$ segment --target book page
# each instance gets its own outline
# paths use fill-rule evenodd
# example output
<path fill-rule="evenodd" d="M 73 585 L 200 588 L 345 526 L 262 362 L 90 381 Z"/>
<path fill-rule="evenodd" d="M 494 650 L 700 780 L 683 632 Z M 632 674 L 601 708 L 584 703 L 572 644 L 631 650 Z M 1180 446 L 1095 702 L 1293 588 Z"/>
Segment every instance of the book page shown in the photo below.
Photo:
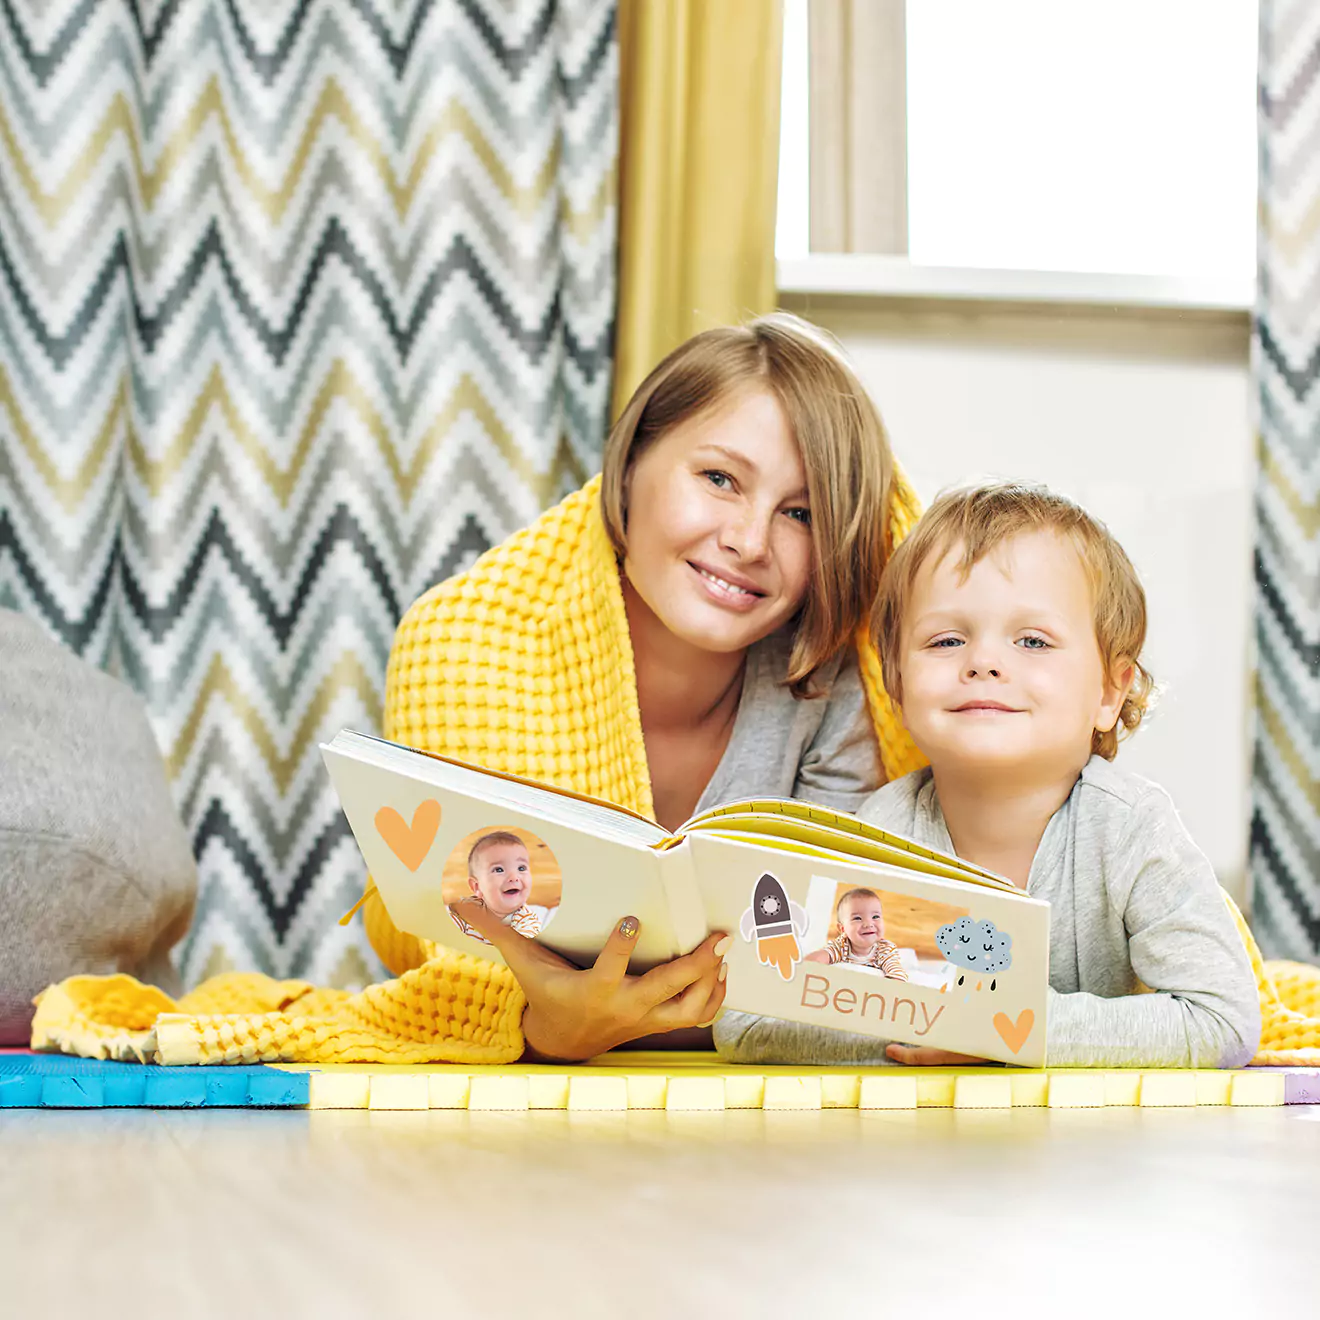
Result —
<path fill-rule="evenodd" d="M 348 821 L 389 917 L 402 930 L 474 956 L 503 962 L 499 952 L 462 919 L 476 900 L 521 936 L 534 939 L 580 966 L 590 965 L 620 918 L 632 914 L 642 922 L 632 968 L 638 972 L 682 953 L 663 879 L 665 854 L 651 845 L 664 831 L 623 814 L 591 812 L 555 793 L 523 794 L 508 791 L 507 782 L 481 772 L 416 755 L 390 755 L 375 740 L 340 737 L 321 749 Z"/>
<path fill-rule="evenodd" d="M 537 812 L 540 816 L 591 830 L 599 835 L 648 845 L 661 842 L 669 836 L 663 828 L 626 808 L 519 777 L 488 770 L 351 730 L 342 730 L 328 748 L 354 756 L 357 760 L 403 773 L 427 782 L 483 797 L 489 802 Z"/>
<path fill-rule="evenodd" d="M 709 926 L 734 935 L 728 956 L 726 1008 L 766 1015 L 826 1030 L 858 1032 L 886 1041 L 934 1047 L 1031 1067 L 1044 1065 L 1049 943 L 1049 905 L 1023 893 L 935 874 L 926 860 L 894 849 L 895 862 L 868 860 L 773 835 L 698 828 L 684 839 Z"/>
<path fill-rule="evenodd" d="M 795 799 L 764 799 L 722 805 L 696 816 L 685 825 L 682 832 L 734 829 L 759 833 L 815 845 L 868 860 L 915 866 L 920 862 L 929 864 L 920 868 L 972 883 L 1013 891 L 1017 889 L 1012 882 L 950 854 L 945 854 L 861 821 L 854 816 Z"/>

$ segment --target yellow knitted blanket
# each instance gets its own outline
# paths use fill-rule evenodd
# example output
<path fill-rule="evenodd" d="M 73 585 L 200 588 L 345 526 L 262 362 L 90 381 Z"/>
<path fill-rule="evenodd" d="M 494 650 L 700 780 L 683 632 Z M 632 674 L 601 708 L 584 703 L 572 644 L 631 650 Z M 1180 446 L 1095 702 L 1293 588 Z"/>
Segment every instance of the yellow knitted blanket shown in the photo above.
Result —
<path fill-rule="evenodd" d="M 388 668 L 384 733 L 394 740 L 613 801 L 648 816 L 653 812 L 629 636 L 616 560 L 600 513 L 598 477 L 476 563 L 470 571 L 435 587 L 412 606 L 398 628 Z M 370 885 L 362 905 L 370 939 L 396 978 L 354 994 L 243 973 L 213 978 L 177 1002 L 127 976 L 71 978 L 43 992 L 33 1021 L 33 1047 L 98 1057 L 172 1063 L 297 1062 L 499 1063 L 521 1055 L 523 994 L 507 969 L 452 952 L 396 930 Z M 1295 964 L 1262 964 L 1254 939 L 1234 909 L 1259 980 L 1265 1028 L 1257 1062 L 1320 1062 L 1320 970 Z M 883 690 L 878 657 L 866 638 L 858 637 L 861 668 L 888 778 L 898 777 L 923 763 Z M 905 537 L 920 509 L 901 473 L 895 483 L 889 529 L 893 544 Z"/>

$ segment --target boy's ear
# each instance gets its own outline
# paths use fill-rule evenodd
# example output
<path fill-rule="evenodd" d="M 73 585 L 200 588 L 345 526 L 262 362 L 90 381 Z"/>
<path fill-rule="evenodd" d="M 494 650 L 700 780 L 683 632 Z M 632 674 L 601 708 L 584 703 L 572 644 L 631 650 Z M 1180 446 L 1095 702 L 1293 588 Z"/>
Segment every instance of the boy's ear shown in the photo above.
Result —
<path fill-rule="evenodd" d="M 1135 664 L 1126 657 L 1120 657 L 1110 668 L 1105 685 L 1095 727 L 1100 733 L 1106 733 L 1113 729 L 1118 719 L 1135 677 Z"/>
<path fill-rule="evenodd" d="M 469 874 L 468 878 L 471 892 L 479 896 L 480 892 L 478 882 L 476 878 Z"/>

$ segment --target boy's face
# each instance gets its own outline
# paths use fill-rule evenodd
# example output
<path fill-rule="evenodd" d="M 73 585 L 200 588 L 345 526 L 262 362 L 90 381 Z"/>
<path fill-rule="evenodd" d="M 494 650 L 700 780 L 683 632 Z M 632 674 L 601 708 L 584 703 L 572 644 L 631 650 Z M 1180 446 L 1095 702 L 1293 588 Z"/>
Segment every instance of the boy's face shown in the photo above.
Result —
<path fill-rule="evenodd" d="M 501 916 L 506 916 L 518 910 L 527 900 L 531 885 L 531 873 L 527 849 L 521 845 L 503 844 L 491 844 L 480 850 L 471 865 L 469 880 L 472 891 L 481 898 L 488 909 Z"/>
<path fill-rule="evenodd" d="M 1034 531 L 1009 539 L 975 565 L 964 580 L 960 579 L 961 544 L 925 564 L 917 578 L 903 627 L 901 662 L 904 719 L 915 740 L 937 771 L 978 773 L 988 770 L 1030 778 L 1078 773 L 1089 757 L 1093 730 L 1113 728 L 1128 688 L 1106 675 L 1096 638 L 1090 585 L 1078 553 L 1070 543 L 1051 531 Z"/>
<path fill-rule="evenodd" d="M 840 903 L 837 916 L 843 932 L 854 948 L 871 948 L 884 934 L 883 912 L 879 900 L 874 898 L 853 896 Z"/>

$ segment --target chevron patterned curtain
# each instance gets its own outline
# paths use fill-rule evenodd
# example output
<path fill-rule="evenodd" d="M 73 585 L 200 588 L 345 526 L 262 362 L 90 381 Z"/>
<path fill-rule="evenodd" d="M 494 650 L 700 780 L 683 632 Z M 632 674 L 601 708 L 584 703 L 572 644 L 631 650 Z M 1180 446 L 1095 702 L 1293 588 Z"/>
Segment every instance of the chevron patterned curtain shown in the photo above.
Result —
<path fill-rule="evenodd" d="M 316 745 L 343 725 L 377 728 L 392 630 L 406 605 L 594 472 L 607 421 L 614 286 L 617 65 L 614 0 L 159 0 L 50 0 L 0 9 L 0 603 L 33 616 L 76 651 L 129 681 L 147 699 L 202 877 L 198 915 L 180 956 L 187 983 L 232 966 L 344 985 L 379 974 L 360 927 L 335 924 L 362 889 L 363 866 L 323 771 Z"/>
<path fill-rule="evenodd" d="M 1260 214 L 1258 311 L 1253 355 L 1259 403 L 1260 461 L 1256 498 L 1256 721 L 1250 863 L 1253 886 L 1252 923 L 1265 956 L 1312 961 L 1320 954 L 1320 551 L 1317 500 L 1320 489 L 1320 306 L 1315 293 L 1315 273 L 1320 262 L 1320 102 L 1314 94 L 1320 55 L 1320 7 L 1308 0 L 1261 0 L 1259 110 Z"/>

